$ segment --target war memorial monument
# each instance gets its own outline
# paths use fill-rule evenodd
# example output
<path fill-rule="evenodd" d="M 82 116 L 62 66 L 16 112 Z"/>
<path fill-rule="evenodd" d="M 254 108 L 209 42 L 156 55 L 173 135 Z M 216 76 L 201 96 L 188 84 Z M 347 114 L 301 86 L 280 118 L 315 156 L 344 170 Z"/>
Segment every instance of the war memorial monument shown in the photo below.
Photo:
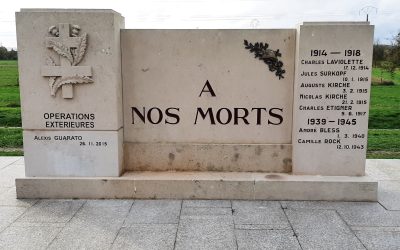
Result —
<path fill-rule="evenodd" d="M 125 29 L 122 15 L 112 10 L 23 9 L 16 14 L 19 67 L 26 176 L 16 180 L 17 196 L 21 198 L 86 198 L 225 199 L 377 201 L 377 182 L 365 175 L 365 168 L 374 27 L 367 22 L 305 22 L 292 29 L 194 30 L 163 30 Z"/>

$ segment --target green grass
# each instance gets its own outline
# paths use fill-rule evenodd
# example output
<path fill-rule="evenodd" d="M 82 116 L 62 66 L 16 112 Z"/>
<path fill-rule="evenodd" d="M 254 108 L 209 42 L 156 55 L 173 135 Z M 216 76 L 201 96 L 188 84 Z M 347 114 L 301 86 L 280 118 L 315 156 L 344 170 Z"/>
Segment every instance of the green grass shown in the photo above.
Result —
<path fill-rule="evenodd" d="M 0 127 L 21 127 L 21 117 L 20 112 L 21 114 L 20 108 L 6 108 L 0 107 Z"/>
<path fill-rule="evenodd" d="M 0 151 L 0 156 L 22 156 L 24 155 L 23 151 L 16 151 L 6 152 Z"/>
<path fill-rule="evenodd" d="M 400 70 L 396 70 L 393 79 L 390 73 L 382 71 L 380 68 L 373 68 L 372 73 L 373 78 L 378 79 L 382 78 L 382 80 L 388 82 L 392 81 L 394 85 L 387 86 L 379 85 L 373 85 L 371 88 L 371 98 L 369 120 L 368 145 L 367 150 L 367 158 L 394 159 L 400 159 Z"/>
<path fill-rule="evenodd" d="M 392 78 L 390 73 L 385 71 L 380 68 L 373 68 L 372 71 L 372 77 L 380 80 L 382 76 L 382 80 L 391 81 L 392 81 L 395 83 L 400 84 L 400 70 L 398 70 L 394 73 L 394 77 Z"/>
<path fill-rule="evenodd" d="M 0 148 L 22 148 L 23 143 L 22 136 L 22 129 L 20 128 L 0 128 Z"/>
<path fill-rule="evenodd" d="M 20 128 L 0 128 L 0 156 L 19 156 L 23 155 L 23 149 L 22 151 L 23 142 L 22 129 Z"/>
<path fill-rule="evenodd" d="M 386 86 L 380 85 L 376 85 L 371 87 L 371 101 L 370 106 L 369 125 L 369 129 L 400 129 L 400 70 L 396 70 L 393 80 L 391 76 L 388 72 L 383 71 L 379 68 L 373 68 L 372 72 L 372 76 L 377 78 L 378 76 L 380 79 L 381 72 L 383 72 L 383 80 L 388 81 L 393 81 L 395 85 Z"/>
<path fill-rule="evenodd" d="M 370 129 L 400 129 L 400 84 L 389 86 L 371 86 L 371 101 L 370 105 L 369 126 Z"/>
<path fill-rule="evenodd" d="M 400 129 L 392 129 L 388 130 L 380 129 L 370 129 L 368 133 L 368 141 L 367 154 L 367 158 L 372 158 L 391 159 L 395 158 L 400 159 Z"/>
<path fill-rule="evenodd" d="M 17 61 L 0 61 L 0 127 L 20 127 L 21 125 L 20 104 L 20 100 L 18 80 L 18 72 Z"/>
<path fill-rule="evenodd" d="M 1 86 L 0 95 L 0 107 L 20 107 L 20 99 L 19 90 L 18 86 Z"/>
<path fill-rule="evenodd" d="M 18 72 L 17 61 L 8 61 L 0 60 L 0 85 L 1 87 L 6 86 L 17 86 L 18 88 Z"/>

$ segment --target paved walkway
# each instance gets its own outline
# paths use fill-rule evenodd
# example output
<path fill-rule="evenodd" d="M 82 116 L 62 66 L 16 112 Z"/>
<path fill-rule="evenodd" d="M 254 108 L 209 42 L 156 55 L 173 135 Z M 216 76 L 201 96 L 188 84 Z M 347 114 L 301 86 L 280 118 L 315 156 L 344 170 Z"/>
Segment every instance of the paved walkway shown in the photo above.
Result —
<path fill-rule="evenodd" d="M 379 181 L 379 203 L 367 202 L 244 201 L 136 200 L 16 200 L 14 178 L 24 176 L 24 163 L 22 157 L 0 157 L 0 249 L 189 249 L 339 249 L 400 249 L 400 160 L 368 160 L 367 172 Z"/>

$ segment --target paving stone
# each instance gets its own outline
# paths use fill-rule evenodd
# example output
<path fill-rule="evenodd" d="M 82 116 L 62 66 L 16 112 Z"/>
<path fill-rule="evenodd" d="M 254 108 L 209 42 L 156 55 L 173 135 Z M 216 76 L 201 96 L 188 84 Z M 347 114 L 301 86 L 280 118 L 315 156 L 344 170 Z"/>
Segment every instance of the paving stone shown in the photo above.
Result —
<path fill-rule="evenodd" d="M 400 210 L 400 181 L 379 181 L 378 199 L 381 205 L 383 205 L 386 209 L 391 210 Z"/>
<path fill-rule="evenodd" d="M 0 249 L 30 249 L 45 249 L 49 244 L 56 236 L 62 228 L 62 227 L 56 225 L 46 224 L 38 224 L 34 225 L 24 226 L 13 225 L 4 230 L 0 235 Z"/>
<path fill-rule="evenodd" d="M 67 222 L 54 222 L 46 223 L 28 222 L 14 222 L 13 224 L 12 222 L 12 226 L 26 227 L 33 226 L 44 226 L 48 225 L 51 226 L 60 227 L 62 228 L 66 226 Z"/>
<path fill-rule="evenodd" d="M 33 204 L 38 201 L 34 199 L 17 199 L 16 196 L 16 191 L 14 187 L 10 188 L 0 188 L 0 206 L 16 206 L 29 207 L 33 205 Z"/>
<path fill-rule="evenodd" d="M 227 216 L 219 216 L 217 215 L 211 218 L 210 216 L 205 217 L 201 216 L 182 216 L 179 224 L 176 243 L 176 249 L 203 249 L 207 250 L 216 249 L 236 249 L 236 243 L 234 233 L 234 227 L 232 219 Z"/>
<path fill-rule="evenodd" d="M 280 202 L 283 208 L 292 209 L 311 209 L 313 210 L 318 209 L 325 210 L 358 209 L 364 208 L 364 209 L 380 211 L 384 208 L 378 204 L 380 203 L 374 202 L 346 202 L 324 201 L 282 201 Z"/>
<path fill-rule="evenodd" d="M 236 224 L 235 227 L 235 229 L 244 230 L 290 230 L 288 229 L 271 229 L 271 227 L 270 225 L 260 224 Z"/>
<path fill-rule="evenodd" d="M 28 208 L 21 207 L 1 206 L 0 207 L 0 232 L 2 231 L 14 221 L 24 213 L 27 209 Z"/>
<path fill-rule="evenodd" d="M 127 215 L 131 206 L 131 203 L 123 201 L 102 201 L 105 203 L 101 205 L 101 201 L 94 201 L 84 205 L 72 219 L 64 228 L 50 246 L 50 249 L 109 249 L 123 223 L 123 222 Z"/>
<path fill-rule="evenodd" d="M 25 177 L 25 169 L 24 165 L 11 165 L 0 170 L 0 187 L 10 188 L 11 187 L 15 187 L 15 178 L 20 178 Z"/>
<path fill-rule="evenodd" d="M 389 227 L 391 226 L 385 227 L 377 227 L 371 226 L 373 227 L 364 226 L 358 227 L 360 226 L 351 226 L 351 229 L 354 231 L 362 231 L 367 230 L 371 231 L 388 232 L 400 232 L 400 227 Z"/>
<path fill-rule="evenodd" d="M 381 206 L 377 202 L 376 206 L 366 207 L 367 206 L 351 207 L 347 208 L 349 209 L 344 208 L 340 208 L 337 210 L 340 215 L 349 225 L 354 226 L 400 226 L 400 211 L 390 211 L 386 210 Z"/>
<path fill-rule="evenodd" d="M 136 224 L 129 227 L 122 227 L 113 245 L 113 249 L 135 249 L 158 250 L 156 249 L 164 250 L 173 249 L 176 235 L 177 228 L 177 224 Z"/>
<path fill-rule="evenodd" d="M 285 201 L 287 202 L 282 202 L 282 206 L 291 209 L 327 209 L 336 210 L 345 221 L 351 226 L 400 226 L 400 211 L 389 211 L 376 202 L 337 202 L 315 201 Z"/>
<path fill-rule="evenodd" d="M 181 218 L 184 216 L 232 216 L 232 210 L 231 208 L 217 207 L 183 207 L 181 213 Z"/>
<path fill-rule="evenodd" d="M 284 250 L 289 249 L 301 249 L 299 244 L 292 230 L 235 230 L 238 245 L 238 249 L 241 249 L 245 250 L 250 249 L 254 250 L 258 249 L 262 250 L 267 249 L 280 249 Z"/>
<path fill-rule="evenodd" d="M 78 210 L 85 202 L 84 200 L 41 200 L 30 208 L 28 210 L 17 222 L 33 222 L 40 223 L 63 222 L 68 222 L 75 214 Z"/>
<path fill-rule="evenodd" d="M 13 165 L 25 165 L 24 158 L 25 157 L 19 157 L 19 159 L 15 162 L 11 164 Z"/>
<path fill-rule="evenodd" d="M 372 250 L 376 250 L 389 249 L 396 250 L 400 249 L 400 232 L 398 231 L 397 231 L 392 232 L 388 231 L 366 230 L 361 230 L 363 231 L 355 231 L 355 232 L 358 237 L 363 243 L 367 249 Z"/>
<path fill-rule="evenodd" d="M 131 207 L 133 203 L 133 200 L 108 200 L 101 199 L 97 200 L 87 200 L 85 204 L 84 205 L 85 209 L 87 207 L 115 207 L 113 206 Z"/>
<path fill-rule="evenodd" d="M 21 160 L 21 158 L 23 159 L 23 157 L 5 157 L 0 157 L 0 169 L 2 169 L 12 164 L 17 162 L 17 161 Z"/>
<path fill-rule="evenodd" d="M 304 209 L 298 210 L 287 209 L 286 212 L 291 223 L 298 237 L 298 239 L 303 249 L 364 249 L 363 245 L 357 238 L 346 224 L 334 210 L 308 210 Z"/>
<path fill-rule="evenodd" d="M 232 201 L 232 205 L 234 221 L 235 225 L 243 224 L 252 225 L 258 225 L 260 224 L 267 225 L 269 229 L 290 229 L 290 226 L 284 213 L 281 207 L 279 202 L 273 201 Z"/>
<path fill-rule="evenodd" d="M 123 226 L 129 226 L 135 224 L 178 224 L 179 216 L 181 208 L 181 200 L 135 200 L 131 210 Z"/>
<path fill-rule="evenodd" d="M 384 159 L 386 160 L 378 159 L 369 159 L 368 161 L 367 159 L 366 170 L 366 174 L 375 179 L 376 180 L 396 180 L 400 181 L 400 159 Z"/>
<path fill-rule="evenodd" d="M 182 206 L 183 208 L 188 207 L 224 207 L 231 208 L 231 201 L 229 200 L 184 200 Z"/>

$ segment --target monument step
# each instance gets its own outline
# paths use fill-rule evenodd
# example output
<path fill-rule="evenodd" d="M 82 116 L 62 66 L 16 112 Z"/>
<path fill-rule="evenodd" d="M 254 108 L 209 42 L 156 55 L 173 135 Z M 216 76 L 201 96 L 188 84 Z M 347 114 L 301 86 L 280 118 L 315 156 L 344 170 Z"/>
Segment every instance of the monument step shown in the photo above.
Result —
<path fill-rule="evenodd" d="M 377 201 L 378 183 L 367 176 L 356 177 L 344 176 L 318 176 L 296 175 L 284 173 L 275 174 L 244 172 L 139 172 L 127 171 L 120 177 L 29 177 L 16 179 L 17 198 L 50 198 L 113 199 L 230 199 L 257 200 L 317 200 L 340 201 Z"/>

